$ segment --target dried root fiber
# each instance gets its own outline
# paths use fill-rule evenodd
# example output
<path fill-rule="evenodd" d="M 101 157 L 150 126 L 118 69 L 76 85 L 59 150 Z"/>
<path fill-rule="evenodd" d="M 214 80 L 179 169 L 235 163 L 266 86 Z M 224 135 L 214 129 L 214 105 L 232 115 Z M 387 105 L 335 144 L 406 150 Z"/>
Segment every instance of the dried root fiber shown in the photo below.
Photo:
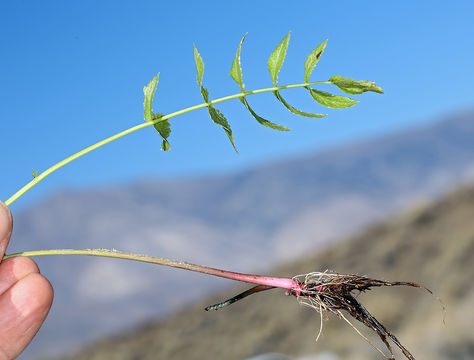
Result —
<path fill-rule="evenodd" d="M 391 356 L 385 355 L 381 350 L 371 343 L 380 352 L 388 359 L 394 359 L 392 348 L 388 340 L 390 339 L 402 352 L 407 359 L 414 360 L 412 355 L 389 330 L 384 327 L 364 306 L 357 301 L 353 294 L 354 291 L 363 292 L 373 287 L 390 286 L 407 286 L 425 289 L 428 293 L 432 293 L 430 290 L 418 284 L 411 282 L 392 282 L 368 278 L 368 277 L 356 275 L 339 274 L 324 272 L 315 272 L 304 275 L 295 276 L 293 279 L 299 283 L 301 290 L 291 290 L 287 291 L 287 295 L 295 295 L 298 299 L 299 303 L 313 308 L 321 314 L 321 327 L 318 339 L 322 329 L 322 319 L 330 312 L 343 319 L 347 322 L 363 337 L 370 343 L 371 342 L 355 328 L 344 315 L 341 311 L 345 311 L 357 320 L 376 332 L 389 351 Z"/>

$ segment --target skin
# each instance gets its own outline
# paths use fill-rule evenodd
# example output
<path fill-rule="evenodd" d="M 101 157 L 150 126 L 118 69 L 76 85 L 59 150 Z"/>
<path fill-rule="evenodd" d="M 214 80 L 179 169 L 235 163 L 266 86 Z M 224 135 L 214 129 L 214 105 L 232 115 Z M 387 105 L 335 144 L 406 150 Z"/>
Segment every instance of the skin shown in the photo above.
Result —
<path fill-rule="evenodd" d="M 47 279 L 41 275 L 35 262 L 29 258 L 23 257 L 16 257 L 1 261 L 10 240 L 13 224 L 11 213 L 4 204 L 0 201 L 0 360 L 14 359 L 28 346 L 47 316 L 53 300 L 53 288 Z"/>

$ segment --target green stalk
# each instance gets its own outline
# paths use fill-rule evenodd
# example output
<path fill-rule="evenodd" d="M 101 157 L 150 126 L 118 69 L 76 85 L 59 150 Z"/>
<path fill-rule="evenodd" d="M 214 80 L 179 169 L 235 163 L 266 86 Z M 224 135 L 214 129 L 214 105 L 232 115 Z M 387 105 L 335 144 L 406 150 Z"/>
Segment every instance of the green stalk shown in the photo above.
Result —
<path fill-rule="evenodd" d="M 166 120 L 192 111 L 207 107 L 214 104 L 255 94 L 293 88 L 304 87 L 319 84 L 332 84 L 328 81 L 319 81 L 317 82 L 297 84 L 260 89 L 252 91 L 243 92 L 229 96 L 224 97 L 207 102 L 168 114 L 154 121 L 149 122 L 145 122 L 118 133 L 94 144 L 64 159 L 41 173 L 19 190 L 4 202 L 6 206 L 9 206 L 28 191 L 31 189 L 45 178 L 60 168 L 78 158 L 113 141 L 136 131 L 155 124 L 158 122 Z"/>
<path fill-rule="evenodd" d="M 3 257 L 3 260 L 13 257 L 22 256 L 29 257 L 55 255 L 82 255 L 123 259 L 155 264 L 197 272 L 233 280 L 261 285 L 271 287 L 276 287 L 300 292 L 301 288 L 298 282 L 290 278 L 272 277 L 258 275 L 238 273 L 180 261 L 161 258 L 145 255 L 122 252 L 114 250 L 100 249 L 55 249 L 53 250 L 47 250 L 27 251 L 19 253 L 10 254 Z"/>

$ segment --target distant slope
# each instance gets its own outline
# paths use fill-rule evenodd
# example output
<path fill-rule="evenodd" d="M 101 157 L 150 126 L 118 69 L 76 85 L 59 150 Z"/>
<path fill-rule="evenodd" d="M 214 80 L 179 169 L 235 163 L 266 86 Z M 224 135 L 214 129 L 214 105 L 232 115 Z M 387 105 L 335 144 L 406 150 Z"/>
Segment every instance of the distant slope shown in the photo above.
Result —
<path fill-rule="evenodd" d="M 136 184 L 78 191 L 64 191 L 15 216 L 14 238 L 10 251 L 51 248 L 113 248 L 245 271 L 267 269 L 280 261 L 294 259 L 310 251 L 316 251 L 349 234 L 376 222 L 413 203 L 430 200 L 474 176 L 474 111 L 458 114 L 438 123 L 388 136 L 258 167 L 240 173 L 167 182 L 151 180 Z M 114 332 L 168 311 L 227 284 L 223 279 L 218 281 L 148 265 L 91 258 L 56 257 L 38 260 L 43 273 L 53 282 L 56 294 L 53 310 L 36 340 L 23 357 L 67 349 L 97 335 Z M 181 282 L 191 280 L 194 285 L 186 288 L 184 297 Z"/>
<path fill-rule="evenodd" d="M 416 281 L 428 286 L 440 296 L 447 306 L 446 324 L 443 326 L 443 314 L 439 302 L 433 297 L 420 290 L 404 288 L 391 288 L 375 289 L 359 297 L 360 301 L 408 347 L 417 359 L 444 360 L 448 359 L 465 360 L 474 359 L 474 333 L 471 328 L 474 321 L 474 186 L 457 192 L 432 206 L 408 213 L 389 222 L 374 227 L 359 236 L 317 255 L 278 269 L 274 273 L 287 276 L 329 268 L 342 272 L 355 272 L 385 279 Z M 278 352 L 292 356 L 315 355 L 329 352 L 333 357 L 314 357 L 314 359 L 381 359 L 381 355 L 374 350 L 344 322 L 332 316 L 325 324 L 323 334 L 318 343 L 313 342 L 319 327 L 319 316 L 312 310 L 298 306 L 294 298 L 285 297 L 280 289 L 254 295 L 225 309 L 208 313 L 203 310 L 205 305 L 224 299 L 237 293 L 238 288 L 176 313 L 162 321 L 151 323 L 125 335 L 103 340 L 73 356 L 59 358 L 63 360 L 142 359 L 240 359 L 268 352 Z M 193 282 L 181 282 L 183 297 Z M 363 329 L 364 334 L 377 341 L 369 330 Z M 396 359 L 405 359 L 399 354 Z"/>

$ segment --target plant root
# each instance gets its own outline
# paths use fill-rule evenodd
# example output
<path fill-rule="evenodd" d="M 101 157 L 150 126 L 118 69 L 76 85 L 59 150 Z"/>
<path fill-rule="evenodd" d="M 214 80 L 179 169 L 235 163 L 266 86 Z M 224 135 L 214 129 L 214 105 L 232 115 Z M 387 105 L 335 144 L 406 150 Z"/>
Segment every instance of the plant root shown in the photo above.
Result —
<path fill-rule="evenodd" d="M 411 282 L 392 282 L 368 278 L 363 276 L 339 274 L 324 272 L 314 272 L 309 274 L 296 276 L 292 278 L 300 284 L 300 288 L 287 291 L 287 295 L 292 295 L 296 296 L 300 304 L 314 308 L 321 315 L 321 319 L 330 312 L 343 319 L 351 325 L 362 337 L 383 354 L 383 352 L 373 344 L 355 328 L 343 314 L 341 311 L 344 310 L 354 318 L 374 331 L 380 338 L 392 356 L 383 355 L 388 359 L 394 360 L 393 350 L 388 340 L 389 339 L 399 348 L 407 359 L 411 360 L 415 360 L 413 356 L 388 329 L 385 328 L 364 306 L 360 304 L 352 294 L 353 291 L 363 292 L 369 290 L 373 287 L 390 286 L 407 286 L 421 288 L 432 294 L 430 290 L 418 284 Z M 322 329 L 322 324 L 321 326 L 318 336 L 318 339 Z"/>

